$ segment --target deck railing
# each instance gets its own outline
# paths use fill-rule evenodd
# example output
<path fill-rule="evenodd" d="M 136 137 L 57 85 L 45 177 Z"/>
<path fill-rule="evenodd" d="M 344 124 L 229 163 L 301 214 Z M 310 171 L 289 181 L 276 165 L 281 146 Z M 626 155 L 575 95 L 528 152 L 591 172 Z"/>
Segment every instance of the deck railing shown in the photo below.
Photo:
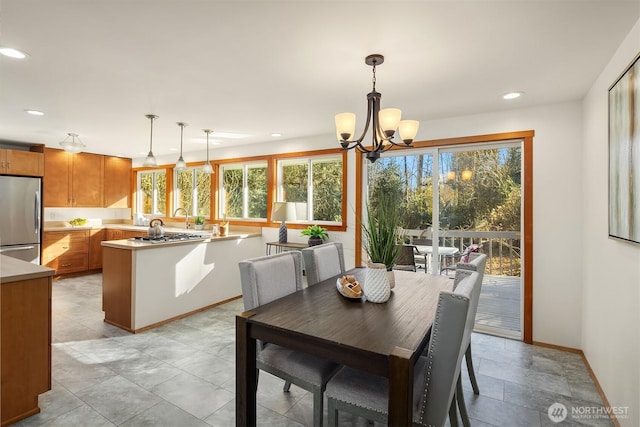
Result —
<path fill-rule="evenodd" d="M 500 231 L 470 231 L 444 230 L 440 232 L 440 241 L 442 246 L 448 246 L 457 247 L 461 253 L 469 246 L 473 244 L 478 244 L 481 248 L 481 252 L 488 256 L 486 273 L 497 275 L 520 276 L 521 261 L 520 232 Z"/>
<path fill-rule="evenodd" d="M 480 251 L 488 256 L 486 274 L 513 276 L 519 276 L 521 268 L 521 236 L 519 232 L 511 231 L 474 231 L 452 230 L 440 230 L 439 235 L 439 247 L 457 247 L 461 254 L 469 245 L 476 244 L 482 247 Z M 430 240 L 432 236 L 430 230 L 403 230 L 403 235 L 410 238 L 412 242 Z M 445 256 L 443 263 L 454 263 L 459 260 L 455 258 L 447 260 Z"/>

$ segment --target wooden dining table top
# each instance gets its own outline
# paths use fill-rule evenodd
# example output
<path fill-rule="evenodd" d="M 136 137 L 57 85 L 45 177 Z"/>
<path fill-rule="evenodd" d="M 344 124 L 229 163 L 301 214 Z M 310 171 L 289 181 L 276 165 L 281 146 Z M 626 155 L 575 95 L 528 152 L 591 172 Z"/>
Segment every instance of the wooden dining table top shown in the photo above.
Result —
<path fill-rule="evenodd" d="M 439 291 L 452 289 L 453 281 L 445 276 L 434 275 L 403 271 L 394 271 L 396 284 L 387 303 L 371 303 L 363 299 L 355 300 L 346 298 L 338 292 L 336 284 L 337 276 L 252 310 L 252 315 L 247 319 L 263 340 L 303 351 L 379 375 L 389 376 L 389 356 L 398 348 L 408 350 L 414 363 L 426 345 L 429 331 L 435 315 Z M 346 273 L 355 275 L 357 280 L 366 288 L 366 268 L 357 268 Z"/>

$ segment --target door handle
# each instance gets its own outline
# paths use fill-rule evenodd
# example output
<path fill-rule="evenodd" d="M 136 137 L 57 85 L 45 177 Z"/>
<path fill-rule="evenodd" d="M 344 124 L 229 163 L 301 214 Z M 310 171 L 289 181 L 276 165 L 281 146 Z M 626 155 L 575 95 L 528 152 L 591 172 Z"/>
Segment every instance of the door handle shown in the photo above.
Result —
<path fill-rule="evenodd" d="M 34 249 L 36 247 L 34 246 L 20 246 L 22 247 L 12 248 L 2 248 L 0 249 L 0 253 L 6 252 L 10 252 L 24 250 Z"/>

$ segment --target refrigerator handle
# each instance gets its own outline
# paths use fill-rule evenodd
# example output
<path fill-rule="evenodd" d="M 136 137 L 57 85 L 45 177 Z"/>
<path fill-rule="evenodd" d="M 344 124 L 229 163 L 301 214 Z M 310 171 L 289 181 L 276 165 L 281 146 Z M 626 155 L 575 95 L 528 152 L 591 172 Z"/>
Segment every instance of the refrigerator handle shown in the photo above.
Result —
<path fill-rule="evenodd" d="M 34 226 L 36 230 L 36 234 L 39 234 L 40 232 L 41 211 L 40 204 L 40 194 L 38 191 L 35 193 L 34 208 Z"/>

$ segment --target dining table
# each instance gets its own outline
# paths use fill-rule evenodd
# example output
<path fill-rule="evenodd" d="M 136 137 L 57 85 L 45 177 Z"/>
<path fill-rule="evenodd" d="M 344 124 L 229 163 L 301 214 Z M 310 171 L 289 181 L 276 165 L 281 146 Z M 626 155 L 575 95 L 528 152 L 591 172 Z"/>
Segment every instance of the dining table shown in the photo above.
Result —
<path fill-rule="evenodd" d="M 336 276 L 236 316 L 236 426 L 256 426 L 256 393 L 257 389 L 256 340 L 261 340 L 317 356 L 350 367 L 388 378 L 388 419 L 391 426 L 412 425 L 413 367 L 428 343 L 430 330 L 436 311 L 440 290 L 452 291 L 454 281 L 445 276 L 394 270 L 395 286 L 387 303 L 369 303 L 365 297 L 354 299 L 344 297 L 338 291 L 337 280 L 342 276 Z M 354 275 L 366 290 L 366 268 L 356 268 L 345 273 Z"/>
<path fill-rule="evenodd" d="M 415 245 L 416 250 L 417 252 L 415 256 L 419 263 L 424 263 L 425 267 L 425 273 L 428 273 L 431 260 L 433 253 L 433 246 L 429 245 Z M 439 264 L 439 268 L 443 268 L 443 261 L 456 255 L 460 252 L 458 248 L 454 247 L 444 246 L 439 246 L 438 249 Z"/>

